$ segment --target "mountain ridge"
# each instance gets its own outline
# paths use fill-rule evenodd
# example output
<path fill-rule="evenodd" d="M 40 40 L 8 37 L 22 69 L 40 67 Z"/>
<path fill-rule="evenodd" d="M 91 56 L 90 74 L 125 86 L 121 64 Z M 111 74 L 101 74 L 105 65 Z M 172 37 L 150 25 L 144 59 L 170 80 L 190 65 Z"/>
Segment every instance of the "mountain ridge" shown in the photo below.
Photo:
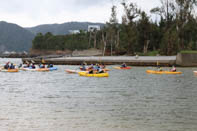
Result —
<path fill-rule="evenodd" d="M 50 32 L 55 35 L 67 35 L 69 32 L 69 30 L 86 30 L 88 29 L 88 25 L 99 25 L 102 27 L 106 24 L 101 23 L 85 22 L 65 22 L 61 24 L 56 24 L 58 23 L 52 24 L 44 24 L 32 27 L 22 27 L 14 23 L 9 23 L 5 21 L 0 21 L 0 52 L 9 51 L 14 51 L 18 52 L 25 51 L 29 51 L 32 46 L 32 41 L 37 33 L 41 33 L 46 34 L 44 33 Z"/>
<path fill-rule="evenodd" d="M 27 51 L 31 48 L 32 44 L 32 41 L 35 36 L 35 35 L 22 27 L 14 23 L 9 23 L 5 21 L 0 21 L 0 52 L 7 51 L 18 51 L 16 52 L 23 51 Z"/>
<path fill-rule="evenodd" d="M 55 35 L 65 35 L 69 33 L 69 30 L 86 30 L 88 29 L 88 25 L 100 25 L 102 27 L 106 24 L 97 22 L 96 23 L 90 22 L 78 22 L 72 21 L 74 22 L 65 22 L 61 24 L 53 23 L 55 24 L 44 24 L 32 27 L 30 27 L 24 28 L 30 31 L 35 34 L 39 33 L 43 33 L 44 34 L 48 32 L 50 32 Z"/>

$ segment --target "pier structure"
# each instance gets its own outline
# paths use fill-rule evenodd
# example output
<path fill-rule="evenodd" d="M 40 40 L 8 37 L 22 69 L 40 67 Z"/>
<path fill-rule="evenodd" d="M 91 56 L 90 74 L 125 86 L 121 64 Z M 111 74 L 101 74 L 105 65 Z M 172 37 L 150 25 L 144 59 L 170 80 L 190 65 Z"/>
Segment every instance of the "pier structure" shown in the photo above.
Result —
<path fill-rule="evenodd" d="M 84 62 L 85 62 L 88 64 L 94 64 L 98 63 L 100 64 L 102 63 L 106 65 L 116 65 L 124 63 L 131 66 L 159 66 L 157 65 L 164 66 L 169 66 L 176 65 L 176 56 L 89 56 L 85 57 L 70 57 L 52 58 L 24 58 L 22 59 L 23 63 L 27 62 L 32 62 L 32 61 L 37 64 L 45 62 L 43 63 L 47 64 L 64 65 L 79 65 Z"/>

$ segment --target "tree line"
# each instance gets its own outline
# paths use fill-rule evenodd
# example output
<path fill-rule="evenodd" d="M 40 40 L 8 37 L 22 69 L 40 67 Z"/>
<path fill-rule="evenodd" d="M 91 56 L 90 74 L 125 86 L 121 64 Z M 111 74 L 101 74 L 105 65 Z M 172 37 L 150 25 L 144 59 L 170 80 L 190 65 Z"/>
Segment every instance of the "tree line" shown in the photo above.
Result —
<path fill-rule="evenodd" d="M 67 50 L 65 49 L 73 50 L 77 49 L 80 50 L 92 48 L 97 48 L 103 50 L 103 55 L 112 55 L 116 54 L 120 55 L 125 54 L 133 55 L 137 53 L 140 53 L 145 55 L 150 52 L 156 52 L 163 55 L 174 55 L 178 52 L 182 50 L 197 50 L 197 18 L 195 15 L 195 10 L 197 6 L 197 0 L 160 0 L 162 6 L 151 9 L 151 14 L 149 17 L 146 12 L 138 8 L 138 6 L 134 3 L 124 0 L 120 3 L 124 9 L 124 13 L 120 24 L 117 18 L 117 8 L 114 4 L 111 9 L 111 16 L 109 20 L 104 27 L 100 30 L 94 30 L 89 32 L 81 31 L 77 34 L 64 35 L 54 35 L 50 33 L 43 34 L 39 33 L 33 41 L 33 49 L 50 50 Z M 154 16 L 157 16 L 158 20 L 153 20 Z"/>

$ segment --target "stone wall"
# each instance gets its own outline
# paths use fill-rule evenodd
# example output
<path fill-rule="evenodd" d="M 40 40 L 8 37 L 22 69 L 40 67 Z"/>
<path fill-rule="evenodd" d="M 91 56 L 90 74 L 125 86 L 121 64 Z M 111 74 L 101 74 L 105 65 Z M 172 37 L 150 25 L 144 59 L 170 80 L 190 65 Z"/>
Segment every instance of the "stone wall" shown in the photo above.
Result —
<path fill-rule="evenodd" d="M 102 51 L 97 49 L 87 49 L 89 50 L 84 50 L 80 51 L 76 50 L 72 52 L 72 56 L 76 56 L 74 57 L 81 56 L 102 56 Z"/>
<path fill-rule="evenodd" d="M 185 67 L 193 67 L 197 66 L 197 53 L 179 53 L 177 56 L 176 63 L 178 66 Z"/>
<path fill-rule="evenodd" d="M 71 56 L 72 52 L 73 51 L 67 50 L 62 51 L 60 50 L 53 51 L 49 50 L 39 50 L 31 49 L 30 51 L 30 55 L 40 56 L 47 55 L 66 55 L 70 54 Z"/>

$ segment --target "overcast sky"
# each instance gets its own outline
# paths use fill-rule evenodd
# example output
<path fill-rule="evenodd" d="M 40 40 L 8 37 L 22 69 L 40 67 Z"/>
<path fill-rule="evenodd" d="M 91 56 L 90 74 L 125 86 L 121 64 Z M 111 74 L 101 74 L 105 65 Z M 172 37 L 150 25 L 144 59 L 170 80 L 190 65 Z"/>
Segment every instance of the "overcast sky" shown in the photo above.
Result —
<path fill-rule="evenodd" d="M 120 20 L 122 13 L 122 8 L 120 4 L 121 0 L 1 0 L 0 3 L 0 21 L 6 21 L 11 23 L 15 23 L 23 27 L 29 27 L 38 25 L 43 24 L 64 23 L 65 22 L 78 21 L 82 22 L 86 21 L 91 22 L 102 22 L 104 23 L 109 20 L 112 5 L 114 4 L 118 6 L 118 17 Z M 127 0 L 136 3 L 140 9 L 144 10 L 148 13 L 150 9 L 154 7 L 159 5 L 159 1 L 161 0 Z"/>

